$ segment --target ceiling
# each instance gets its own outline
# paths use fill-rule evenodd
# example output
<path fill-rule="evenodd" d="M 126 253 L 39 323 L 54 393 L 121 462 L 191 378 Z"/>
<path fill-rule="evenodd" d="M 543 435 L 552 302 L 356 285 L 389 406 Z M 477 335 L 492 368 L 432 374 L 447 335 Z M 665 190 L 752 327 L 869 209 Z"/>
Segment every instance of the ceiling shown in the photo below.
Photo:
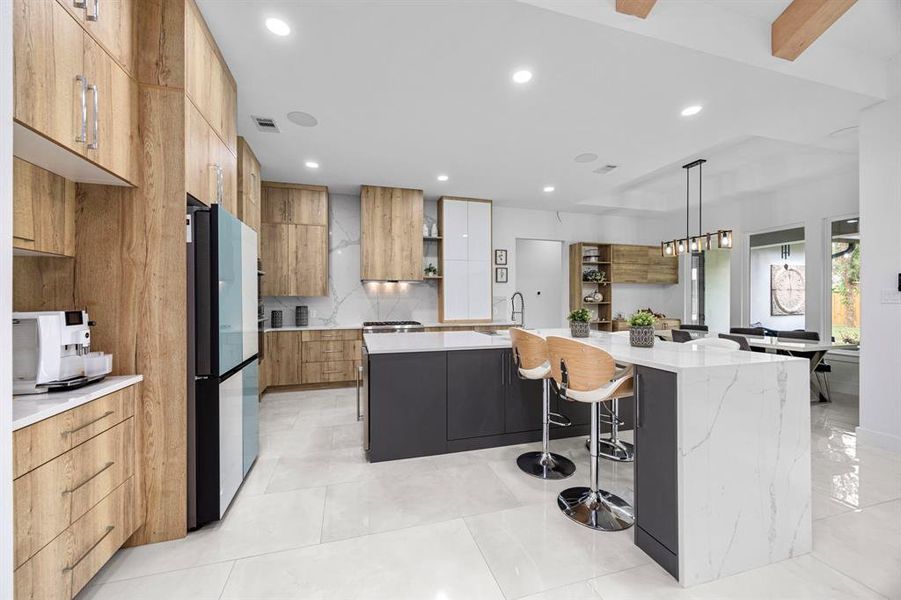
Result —
<path fill-rule="evenodd" d="M 199 4 L 239 86 L 238 127 L 261 161 L 265 179 L 327 185 L 335 193 L 357 194 L 361 183 L 421 188 L 429 198 L 445 194 L 490 198 L 503 205 L 598 213 L 668 211 L 685 203 L 682 164 L 700 156 L 708 159 L 711 198 L 739 199 L 758 189 L 856 167 L 855 126 L 860 110 L 881 100 L 879 90 L 854 83 L 843 86 L 798 76 L 525 3 L 502 0 L 483 3 L 445 1 L 323 2 L 199 0 Z M 729 0 L 740 19 L 766 21 L 787 2 Z M 272 15 L 291 24 L 292 34 L 281 39 L 268 32 L 262 22 Z M 311 112 L 320 124 L 301 128 L 286 119 L 288 111 Z M 275 118 L 281 133 L 264 133 L 256 130 L 250 115 Z M 535 72 L 532 82 L 519 86 L 510 79 L 520 66 Z M 680 117 L 682 107 L 701 103 L 705 109 L 694 118 Z M 593 163 L 576 163 L 573 157 L 586 151 L 599 155 Z M 619 166 L 606 175 L 592 173 L 605 163 Z M 598 9 L 612 10 L 612 1 L 598 0 Z M 315 171 L 303 165 L 312 159 L 322 165 Z M 889 41 L 880 52 L 893 51 Z"/>

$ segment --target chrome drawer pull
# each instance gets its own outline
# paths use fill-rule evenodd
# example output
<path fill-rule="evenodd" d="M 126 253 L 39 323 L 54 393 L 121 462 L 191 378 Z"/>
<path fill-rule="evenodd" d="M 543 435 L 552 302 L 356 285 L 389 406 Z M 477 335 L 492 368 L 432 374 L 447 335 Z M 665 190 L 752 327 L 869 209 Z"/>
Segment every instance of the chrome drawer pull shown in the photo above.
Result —
<path fill-rule="evenodd" d="M 81 117 L 81 125 L 79 133 L 76 136 L 76 143 L 85 143 L 87 140 L 87 88 L 88 86 L 86 77 L 80 74 L 76 76 L 76 80 L 80 85 Z"/>
<path fill-rule="evenodd" d="M 342 353 L 344 352 L 342 348 L 341 350 L 326 350 L 322 352 L 325 354 L 331 354 Z"/>
<path fill-rule="evenodd" d="M 73 434 L 86 428 L 104 419 L 109 416 L 114 414 L 114 411 L 110 410 L 105 413 L 99 417 L 88 422 L 76 428 L 61 432 L 62 436 Z"/>
<path fill-rule="evenodd" d="M 97 84 L 89 84 L 88 89 L 93 93 L 93 141 L 87 144 L 87 149 L 95 150 L 99 148 L 99 90 Z"/>
<path fill-rule="evenodd" d="M 113 462 L 109 462 L 97 472 L 73 488 L 63 491 L 62 494 L 64 496 L 75 492 L 87 484 L 100 475 L 115 464 L 114 460 Z"/>
<path fill-rule="evenodd" d="M 93 21 L 95 22 L 99 20 L 99 10 L 100 0 L 94 0 L 94 10 L 93 14 L 87 14 L 85 18 L 89 21 Z"/>
<path fill-rule="evenodd" d="M 344 369 L 338 369 L 340 370 L 335 370 L 329 371 L 327 370 L 323 370 L 323 374 L 332 374 L 343 373 L 344 371 Z"/>
<path fill-rule="evenodd" d="M 62 571 L 64 574 L 72 571 L 98 546 L 116 527 L 112 525 L 108 525 L 104 533 L 75 563 L 70 566 L 65 567 Z"/>

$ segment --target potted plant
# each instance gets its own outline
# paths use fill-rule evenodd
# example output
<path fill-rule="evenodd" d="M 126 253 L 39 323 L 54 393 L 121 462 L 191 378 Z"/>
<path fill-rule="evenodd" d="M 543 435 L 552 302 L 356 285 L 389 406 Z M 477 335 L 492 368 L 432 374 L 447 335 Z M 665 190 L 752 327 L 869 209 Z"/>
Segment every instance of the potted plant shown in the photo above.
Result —
<path fill-rule="evenodd" d="M 630 342 L 632 346 L 639 347 L 653 347 L 655 339 L 654 330 L 656 319 L 653 313 L 644 310 L 640 310 L 630 316 L 629 320 L 630 328 Z"/>
<path fill-rule="evenodd" d="M 568 317 L 570 323 L 571 335 L 575 338 L 587 338 L 590 334 L 590 324 L 592 313 L 586 308 L 581 308 L 571 312 Z"/>
<path fill-rule="evenodd" d="M 438 275 L 438 269 L 431 262 L 425 267 L 424 272 L 425 276 L 433 277 Z"/>
<path fill-rule="evenodd" d="M 583 282 L 600 283 L 604 283 L 606 275 L 604 271 L 602 271 L 595 269 L 590 269 L 583 273 Z"/>

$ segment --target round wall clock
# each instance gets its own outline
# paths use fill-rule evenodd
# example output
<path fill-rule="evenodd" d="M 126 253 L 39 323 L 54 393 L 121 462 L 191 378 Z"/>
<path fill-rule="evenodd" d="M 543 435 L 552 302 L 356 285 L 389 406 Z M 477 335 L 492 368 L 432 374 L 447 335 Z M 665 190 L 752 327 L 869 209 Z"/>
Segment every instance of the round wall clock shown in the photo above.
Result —
<path fill-rule="evenodd" d="M 804 314 L 805 304 L 805 280 L 804 267 L 799 265 L 771 265 L 771 281 L 772 299 L 771 314 L 775 316 L 782 315 L 799 315 Z"/>

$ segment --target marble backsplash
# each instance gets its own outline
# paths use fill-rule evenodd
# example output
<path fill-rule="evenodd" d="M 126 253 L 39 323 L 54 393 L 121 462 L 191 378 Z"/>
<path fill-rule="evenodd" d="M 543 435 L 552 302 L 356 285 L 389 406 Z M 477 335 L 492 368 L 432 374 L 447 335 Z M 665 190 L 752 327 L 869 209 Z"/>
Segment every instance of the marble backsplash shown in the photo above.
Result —
<path fill-rule="evenodd" d="M 284 326 L 294 325 L 295 306 L 302 305 L 309 306 L 309 326 L 359 326 L 363 321 L 413 320 L 425 323 L 438 322 L 438 285 L 436 281 L 416 283 L 402 282 L 360 282 L 360 197 L 332 194 L 329 205 L 329 295 L 325 297 L 264 297 L 265 317 L 270 318 L 272 310 L 282 310 Z M 430 262 L 437 266 L 437 242 L 425 242 L 423 268 Z M 496 319 L 507 319 L 507 297 L 494 297 L 494 314 Z M 424 206 L 424 217 L 430 228 L 437 219 L 437 207 L 435 201 L 425 201 Z"/>

